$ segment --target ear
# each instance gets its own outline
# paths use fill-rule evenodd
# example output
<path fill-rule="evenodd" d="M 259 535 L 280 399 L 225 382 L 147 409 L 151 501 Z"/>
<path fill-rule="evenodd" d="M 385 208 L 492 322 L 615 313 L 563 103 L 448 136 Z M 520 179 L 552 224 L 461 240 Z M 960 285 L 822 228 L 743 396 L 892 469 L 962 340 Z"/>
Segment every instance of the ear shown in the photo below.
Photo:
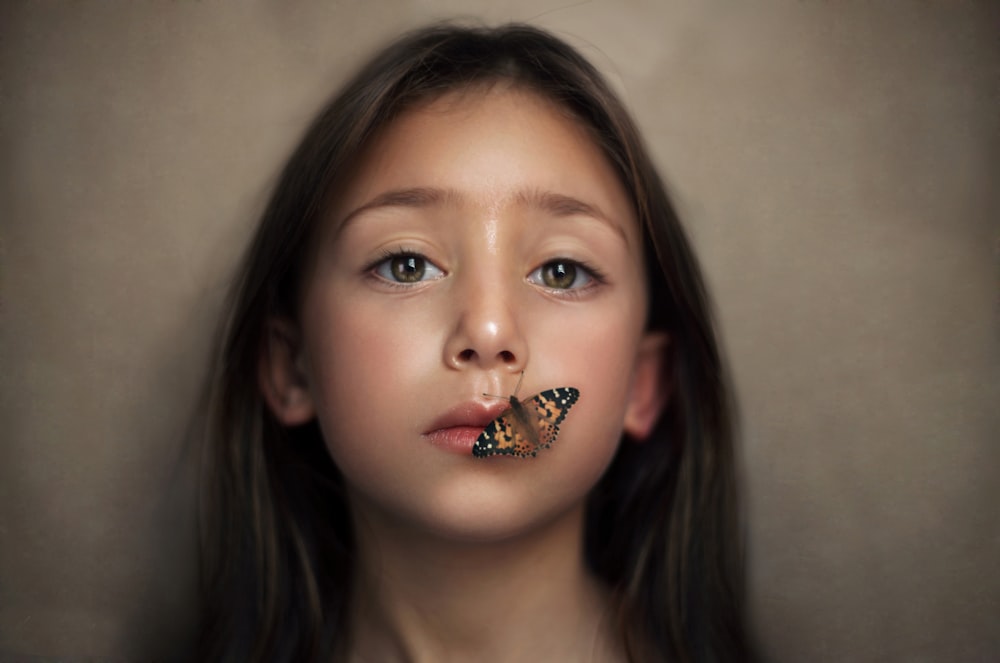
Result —
<path fill-rule="evenodd" d="M 623 430 L 633 440 L 639 442 L 648 438 L 670 396 L 670 385 L 664 382 L 664 368 L 670 339 L 666 332 L 646 332 L 638 345 L 628 402 L 626 409 Z"/>
<path fill-rule="evenodd" d="M 283 318 L 273 318 L 268 321 L 265 341 L 258 363 L 258 386 L 268 406 L 276 418 L 285 426 L 295 426 L 308 422 L 316 414 L 303 364 L 300 333 L 296 325 L 290 320 Z"/>

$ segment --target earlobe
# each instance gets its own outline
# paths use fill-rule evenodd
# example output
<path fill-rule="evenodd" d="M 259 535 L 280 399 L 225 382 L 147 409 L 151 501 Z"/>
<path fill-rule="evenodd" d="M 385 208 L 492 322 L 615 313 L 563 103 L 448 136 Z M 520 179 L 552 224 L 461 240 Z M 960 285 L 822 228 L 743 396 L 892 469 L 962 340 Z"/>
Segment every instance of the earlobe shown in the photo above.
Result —
<path fill-rule="evenodd" d="M 268 320 L 265 341 L 258 363 L 258 385 L 265 401 L 276 418 L 285 426 L 294 426 L 306 423 L 314 417 L 315 411 L 306 373 L 301 364 L 301 339 L 296 324 L 282 317 Z"/>
<path fill-rule="evenodd" d="M 643 441 L 650 435 L 670 397 L 670 385 L 665 382 L 664 368 L 668 358 L 669 336 L 664 332 L 647 332 L 640 341 L 634 367 L 630 392 L 624 420 L 623 430 L 633 441 Z"/>

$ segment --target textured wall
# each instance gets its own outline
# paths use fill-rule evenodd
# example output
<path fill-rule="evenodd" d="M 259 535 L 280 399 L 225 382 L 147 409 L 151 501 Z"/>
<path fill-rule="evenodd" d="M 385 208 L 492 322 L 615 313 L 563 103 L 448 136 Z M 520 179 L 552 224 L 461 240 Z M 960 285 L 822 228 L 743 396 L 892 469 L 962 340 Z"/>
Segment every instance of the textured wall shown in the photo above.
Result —
<path fill-rule="evenodd" d="M 476 14 L 488 21 L 531 20 L 566 36 L 607 72 L 634 110 L 696 241 L 712 285 L 742 404 L 754 615 L 765 651 L 773 661 L 998 660 L 1000 653 L 1000 300 L 1000 186 L 1000 13 L 988 2 L 792 2 L 754 5 L 684 1 L 478 3 L 434 1 L 258 3 L 253 9 L 232 3 L 4 3 L 0 9 L 0 592 L 0 659 L 159 659 L 181 650 L 190 626 L 193 575 L 192 480 L 184 441 L 225 280 L 283 158 L 318 105 L 369 50 L 389 35 L 435 17 Z"/>

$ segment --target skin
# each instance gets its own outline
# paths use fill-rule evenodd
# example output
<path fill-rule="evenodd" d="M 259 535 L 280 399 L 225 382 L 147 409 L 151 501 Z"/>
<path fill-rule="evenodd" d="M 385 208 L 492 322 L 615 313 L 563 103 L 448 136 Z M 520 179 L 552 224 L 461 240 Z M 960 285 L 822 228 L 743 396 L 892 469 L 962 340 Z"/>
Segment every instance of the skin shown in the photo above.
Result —
<path fill-rule="evenodd" d="M 627 194 L 586 130 L 562 110 L 533 93 L 501 84 L 449 94 L 400 116 L 376 138 L 338 199 L 318 242 L 298 321 L 273 320 L 270 347 L 261 363 L 261 386 L 277 418 L 292 426 L 316 417 L 346 482 L 358 530 L 359 580 L 353 630 L 356 660 L 617 660 L 622 652 L 607 623 L 607 597 L 586 570 L 581 555 L 585 498 L 613 457 L 624 432 L 640 440 L 651 428 L 666 398 L 657 378 L 666 338 L 644 332 L 646 291 L 639 230 Z M 509 395 L 524 370 L 521 400 L 552 387 L 573 386 L 581 393 L 552 448 L 531 459 L 477 458 L 442 450 L 425 435 L 445 413 L 459 405 L 496 405 L 483 393 Z"/>

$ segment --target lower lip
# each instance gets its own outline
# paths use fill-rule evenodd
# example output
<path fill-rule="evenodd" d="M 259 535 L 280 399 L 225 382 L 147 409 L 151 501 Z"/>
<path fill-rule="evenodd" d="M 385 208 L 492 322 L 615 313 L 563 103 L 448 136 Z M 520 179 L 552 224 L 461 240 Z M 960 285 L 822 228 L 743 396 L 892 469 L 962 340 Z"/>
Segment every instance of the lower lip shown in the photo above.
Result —
<path fill-rule="evenodd" d="M 432 431 L 423 435 L 434 445 L 448 452 L 465 455 L 471 455 L 474 444 L 476 440 L 482 432 L 482 428 L 463 426 L 456 426 Z"/>

